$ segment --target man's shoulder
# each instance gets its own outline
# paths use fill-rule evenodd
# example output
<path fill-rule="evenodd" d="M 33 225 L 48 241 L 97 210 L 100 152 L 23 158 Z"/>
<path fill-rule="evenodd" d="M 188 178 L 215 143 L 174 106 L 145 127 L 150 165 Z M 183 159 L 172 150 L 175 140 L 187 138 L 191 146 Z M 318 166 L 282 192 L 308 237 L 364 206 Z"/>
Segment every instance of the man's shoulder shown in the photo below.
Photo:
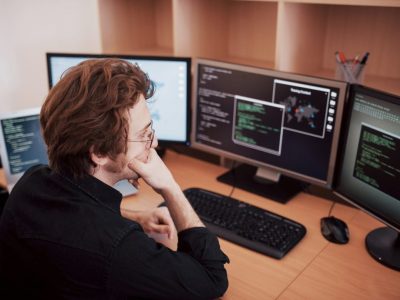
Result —
<path fill-rule="evenodd" d="M 23 183 L 28 180 L 31 180 L 32 178 L 36 178 L 48 176 L 50 175 L 52 171 L 51 170 L 48 165 L 38 164 L 40 165 L 35 165 L 27 169 L 19 180 L 15 186 L 17 187 L 17 185 Z"/>
<path fill-rule="evenodd" d="M 46 165 L 35 165 L 26 170 L 22 176 L 17 182 L 13 188 L 10 194 L 11 198 L 15 194 L 22 194 L 31 193 L 31 191 L 39 188 L 45 188 L 49 186 L 49 177 L 52 176 L 52 170 Z"/>
<path fill-rule="evenodd" d="M 39 165 L 35 165 L 27 169 L 23 176 L 28 176 L 37 173 L 47 173 L 47 174 L 51 172 L 50 166 L 42 164 L 37 164 Z"/>
<path fill-rule="evenodd" d="M 49 247 L 54 244 L 58 247 L 67 247 L 84 250 L 103 256 L 109 255 L 113 247 L 127 234 L 133 231 L 142 230 L 139 224 L 130 220 L 123 218 L 118 211 L 105 205 L 94 196 L 67 180 L 61 175 L 53 171 L 47 166 L 42 165 L 30 168 L 15 186 L 10 196 L 9 211 L 13 214 L 18 225 L 18 232 L 26 238 L 39 239 L 43 242 L 47 241 Z"/>

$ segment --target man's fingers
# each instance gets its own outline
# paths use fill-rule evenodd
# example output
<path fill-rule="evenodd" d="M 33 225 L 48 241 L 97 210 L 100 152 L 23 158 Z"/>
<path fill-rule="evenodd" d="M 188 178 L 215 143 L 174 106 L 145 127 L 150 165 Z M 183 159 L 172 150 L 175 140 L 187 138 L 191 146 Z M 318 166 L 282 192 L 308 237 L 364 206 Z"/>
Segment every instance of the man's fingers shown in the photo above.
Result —
<path fill-rule="evenodd" d="M 169 237 L 172 230 L 170 226 L 168 225 L 153 225 L 152 228 L 152 232 L 162 234 L 168 234 Z"/>
<path fill-rule="evenodd" d="M 138 180 L 139 179 L 129 179 L 128 181 L 137 189 L 141 188 L 140 187 L 140 184 Z"/>
<path fill-rule="evenodd" d="M 148 162 L 156 158 L 158 156 L 156 150 L 152 148 L 150 149 L 149 150 L 148 157 L 146 162 L 144 162 L 134 157 L 128 162 L 128 166 L 131 170 L 136 171 L 138 171 L 143 170 L 143 169 Z"/>
<path fill-rule="evenodd" d="M 131 170 L 136 171 L 140 170 L 142 162 L 134 158 L 129 161 L 128 166 Z"/>
<path fill-rule="evenodd" d="M 175 225 L 174 224 L 172 219 L 169 213 L 169 212 L 168 208 L 164 206 L 165 207 L 161 207 L 157 208 L 159 211 L 158 217 L 159 219 L 159 223 L 167 224 L 171 226 Z"/>
<path fill-rule="evenodd" d="M 159 217 L 159 223 L 168 225 L 170 229 L 168 238 L 169 236 L 170 240 L 173 236 L 173 234 L 175 227 L 175 225 L 169 213 L 169 211 L 167 207 L 160 207 L 158 209 L 160 213 L 158 217 Z"/>

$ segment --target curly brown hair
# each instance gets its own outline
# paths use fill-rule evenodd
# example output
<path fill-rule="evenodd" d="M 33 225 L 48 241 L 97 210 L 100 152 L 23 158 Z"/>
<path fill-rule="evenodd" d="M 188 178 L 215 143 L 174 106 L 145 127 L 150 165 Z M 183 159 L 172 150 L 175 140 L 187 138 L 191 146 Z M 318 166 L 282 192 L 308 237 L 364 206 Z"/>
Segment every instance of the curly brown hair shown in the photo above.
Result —
<path fill-rule="evenodd" d="M 108 156 L 112 159 L 116 158 L 118 154 L 126 153 L 129 127 L 127 111 L 134 106 L 142 93 L 147 100 L 154 94 L 154 84 L 138 66 L 123 60 L 112 58 L 87 60 L 67 70 L 60 80 L 50 91 L 41 110 L 40 119 L 43 136 L 48 148 L 48 155 L 51 168 L 56 172 L 67 171 L 76 176 L 81 176 L 89 173 L 90 169 L 97 166 L 91 159 L 90 152 L 100 155 Z"/>

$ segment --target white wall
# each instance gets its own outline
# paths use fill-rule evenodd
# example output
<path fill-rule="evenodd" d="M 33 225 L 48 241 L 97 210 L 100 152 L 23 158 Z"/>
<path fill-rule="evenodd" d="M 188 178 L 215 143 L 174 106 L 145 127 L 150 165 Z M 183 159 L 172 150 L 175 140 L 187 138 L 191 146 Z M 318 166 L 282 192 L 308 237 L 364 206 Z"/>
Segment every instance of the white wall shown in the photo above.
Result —
<path fill-rule="evenodd" d="M 48 84 L 45 52 L 66 52 L 101 53 L 101 41 L 98 4 L 97 0 L 0 0 L 0 112 L 11 111 L 38 106 L 42 104 L 48 92 Z"/>

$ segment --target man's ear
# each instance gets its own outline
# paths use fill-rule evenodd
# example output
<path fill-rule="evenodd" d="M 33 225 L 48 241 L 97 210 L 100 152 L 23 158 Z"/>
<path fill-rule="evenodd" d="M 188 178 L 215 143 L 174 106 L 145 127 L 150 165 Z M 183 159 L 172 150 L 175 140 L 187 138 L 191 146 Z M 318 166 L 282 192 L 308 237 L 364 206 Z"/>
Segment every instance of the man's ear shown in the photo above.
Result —
<path fill-rule="evenodd" d="M 92 161 L 98 166 L 104 166 L 109 160 L 108 156 L 104 155 L 102 155 L 94 153 L 93 149 L 93 145 L 90 150 L 90 156 Z"/>

